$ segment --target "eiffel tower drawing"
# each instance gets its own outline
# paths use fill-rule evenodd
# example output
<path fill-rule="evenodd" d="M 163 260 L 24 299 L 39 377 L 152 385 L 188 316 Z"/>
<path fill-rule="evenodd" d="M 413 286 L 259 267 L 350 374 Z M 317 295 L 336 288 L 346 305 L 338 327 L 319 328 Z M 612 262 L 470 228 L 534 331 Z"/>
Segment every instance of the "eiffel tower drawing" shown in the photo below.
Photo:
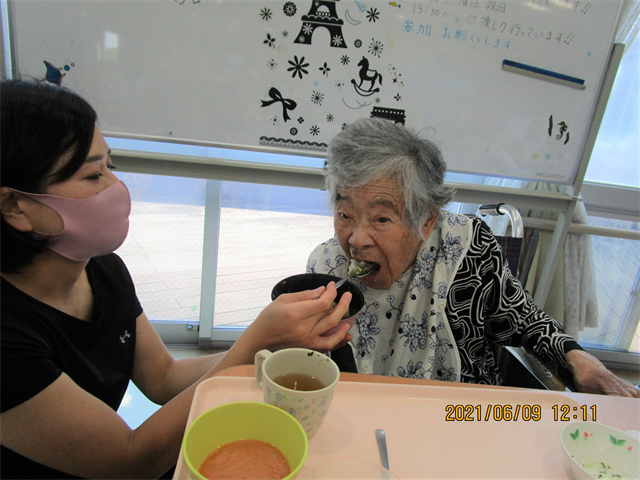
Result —
<path fill-rule="evenodd" d="M 338 18 L 335 3 L 340 0 L 314 0 L 308 14 L 302 16 L 303 23 L 300 31 L 294 42 L 294 43 L 311 45 L 314 31 L 320 27 L 326 28 L 329 32 L 331 38 L 329 46 L 343 48 L 347 48 L 342 32 L 343 20 Z"/>

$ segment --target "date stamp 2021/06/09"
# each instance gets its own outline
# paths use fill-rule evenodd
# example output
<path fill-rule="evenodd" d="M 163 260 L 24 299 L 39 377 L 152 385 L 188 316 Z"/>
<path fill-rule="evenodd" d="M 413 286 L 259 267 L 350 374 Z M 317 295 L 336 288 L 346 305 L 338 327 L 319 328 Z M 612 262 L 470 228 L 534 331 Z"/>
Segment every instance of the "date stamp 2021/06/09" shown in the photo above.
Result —
<path fill-rule="evenodd" d="M 469 404 L 465 405 L 460 404 L 456 405 L 450 404 L 445 406 L 445 421 L 540 421 L 543 417 L 543 408 L 539 405 L 535 404 L 515 405 L 473 405 Z M 583 405 L 577 407 L 568 405 L 552 405 L 553 421 L 569 421 L 573 420 L 592 421 L 596 421 L 596 405 L 587 406 Z"/>

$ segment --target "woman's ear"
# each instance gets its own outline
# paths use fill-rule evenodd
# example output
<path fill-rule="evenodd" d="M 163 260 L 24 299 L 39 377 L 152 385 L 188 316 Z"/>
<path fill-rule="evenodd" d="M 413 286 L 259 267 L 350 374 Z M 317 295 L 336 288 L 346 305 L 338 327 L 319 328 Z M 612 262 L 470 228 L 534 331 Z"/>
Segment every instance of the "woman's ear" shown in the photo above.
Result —
<path fill-rule="evenodd" d="M 439 216 L 439 211 L 438 211 L 425 223 L 422 229 L 423 237 L 424 239 L 428 239 L 433 231 L 434 228 L 436 223 Z"/>
<path fill-rule="evenodd" d="M 23 210 L 23 201 L 28 199 L 21 194 L 7 187 L 0 187 L 0 210 L 2 215 L 7 223 L 16 230 L 28 232 L 33 230 L 33 227 L 27 215 Z"/>

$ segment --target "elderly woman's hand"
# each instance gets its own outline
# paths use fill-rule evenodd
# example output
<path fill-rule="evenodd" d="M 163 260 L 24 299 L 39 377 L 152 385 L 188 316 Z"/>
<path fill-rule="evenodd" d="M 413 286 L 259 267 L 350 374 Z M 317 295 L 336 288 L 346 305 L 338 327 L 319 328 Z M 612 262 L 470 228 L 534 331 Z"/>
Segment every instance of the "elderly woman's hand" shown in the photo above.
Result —
<path fill-rule="evenodd" d="M 265 348 L 272 350 L 294 347 L 302 347 L 324 352 L 331 350 L 344 341 L 350 327 L 346 323 L 334 334 L 327 337 L 319 337 L 325 332 L 338 324 L 348 310 L 352 295 L 348 292 L 343 294 L 338 304 L 334 307 L 333 302 L 337 295 L 335 283 L 331 282 L 327 287 L 321 287 L 315 290 L 281 295 L 264 309 L 244 333 L 251 336 L 252 342 L 258 349 Z"/>
<path fill-rule="evenodd" d="M 586 352 L 575 349 L 566 354 L 566 361 L 567 367 L 572 373 L 574 378 L 574 382 L 579 391 L 585 393 L 592 393 L 623 396 L 630 397 L 640 397 L 640 391 L 632 384 L 616 376 L 610 371 L 596 358 Z"/>

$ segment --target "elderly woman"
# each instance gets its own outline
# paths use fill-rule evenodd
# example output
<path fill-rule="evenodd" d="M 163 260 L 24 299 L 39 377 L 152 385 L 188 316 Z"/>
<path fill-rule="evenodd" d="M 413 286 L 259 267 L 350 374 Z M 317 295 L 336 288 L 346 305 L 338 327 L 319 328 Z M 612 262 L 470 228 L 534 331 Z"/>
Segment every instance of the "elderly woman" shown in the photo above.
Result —
<path fill-rule="evenodd" d="M 336 136 L 329 148 L 326 181 L 334 212 L 335 237 L 317 247 L 309 257 L 307 271 L 346 276 L 350 259 L 372 262 L 375 266 L 371 273 L 355 281 L 365 294 L 365 304 L 350 332 L 353 337 L 350 342 L 358 372 L 362 373 L 499 385 L 501 380 L 489 343 L 527 347 L 544 360 L 551 360 L 570 369 L 579 391 L 638 397 L 638 390 L 631 384 L 615 376 L 563 331 L 560 325 L 534 304 L 530 295 L 513 276 L 491 231 L 481 220 L 441 210 L 452 198 L 454 192 L 443 185 L 446 166 L 436 145 L 404 127 L 384 119 L 358 119 Z"/>

